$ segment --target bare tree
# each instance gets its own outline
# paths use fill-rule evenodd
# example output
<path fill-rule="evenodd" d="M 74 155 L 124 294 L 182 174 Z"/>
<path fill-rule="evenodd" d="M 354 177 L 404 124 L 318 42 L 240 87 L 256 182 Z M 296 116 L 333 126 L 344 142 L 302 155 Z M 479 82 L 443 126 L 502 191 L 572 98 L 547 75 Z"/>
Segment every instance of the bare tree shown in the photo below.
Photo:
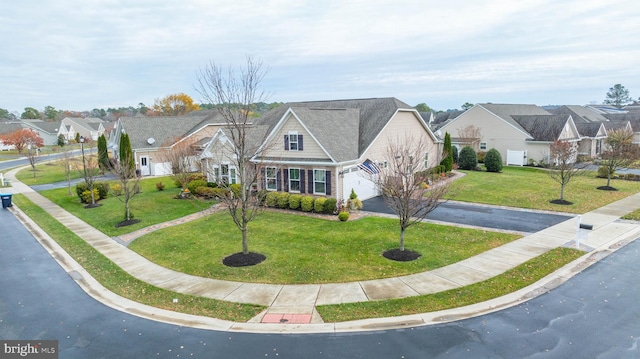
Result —
<path fill-rule="evenodd" d="M 133 224 L 139 222 L 139 220 L 133 220 L 133 216 L 130 209 L 130 202 L 140 191 L 139 183 L 141 178 L 137 176 L 135 167 L 128 165 L 133 160 L 130 158 L 122 158 L 118 161 L 115 161 L 114 170 L 118 177 L 120 187 L 120 191 L 115 192 L 113 188 L 111 188 L 112 195 L 125 204 L 124 221 L 119 223 L 120 226 Z M 128 156 L 133 156 L 133 154 L 129 152 Z"/>
<path fill-rule="evenodd" d="M 573 143 L 566 141 L 557 140 L 550 145 L 550 159 L 548 175 L 555 181 L 561 184 L 560 199 L 550 201 L 551 203 L 568 205 L 572 203 L 564 199 L 565 186 L 576 176 L 581 175 L 584 171 L 584 166 L 576 162 L 577 156 L 577 149 Z"/>
<path fill-rule="evenodd" d="M 408 135 L 404 138 L 399 138 L 394 141 L 389 140 L 389 144 L 384 152 L 387 163 L 379 168 L 378 173 L 371 176 L 381 190 L 385 202 L 398 216 L 400 229 L 399 246 L 399 252 L 405 252 L 405 232 L 407 228 L 425 219 L 428 214 L 435 210 L 448 190 L 448 185 L 443 181 L 429 184 L 429 172 L 431 168 L 427 167 L 424 158 L 428 150 L 425 138 L 416 138 Z M 391 252 L 387 258 L 403 260 L 418 258 L 405 253 L 395 254 Z"/>
<path fill-rule="evenodd" d="M 248 56 L 246 60 L 246 65 L 237 73 L 231 68 L 224 72 L 222 68 L 213 62 L 199 71 L 197 90 L 207 103 L 226 105 L 215 107 L 227 124 L 224 128 L 226 135 L 230 142 L 228 147 L 231 153 L 228 157 L 235 171 L 237 186 L 230 181 L 220 181 L 219 185 L 227 190 L 227 195 L 222 198 L 234 222 L 242 235 L 242 253 L 227 257 L 240 258 L 248 263 L 242 263 L 236 265 L 247 265 L 256 264 L 263 260 L 264 256 L 260 259 L 250 260 L 251 255 L 248 245 L 248 224 L 256 217 L 260 209 L 256 191 L 251 190 L 253 185 L 259 182 L 260 166 L 250 160 L 257 153 L 263 141 L 256 140 L 255 136 L 259 136 L 259 132 L 252 123 L 251 110 L 255 103 L 266 101 L 267 95 L 262 89 L 261 83 L 268 71 L 261 61 Z"/>
<path fill-rule="evenodd" d="M 460 141 L 463 146 L 470 146 L 476 150 L 478 149 L 477 144 L 481 138 L 481 128 L 471 124 L 461 128 L 457 130 L 458 136 Z"/>
<path fill-rule="evenodd" d="M 628 167 L 640 157 L 639 149 L 637 145 L 633 144 L 634 133 L 628 129 L 622 128 L 608 131 L 607 138 L 604 139 L 605 149 L 601 155 L 603 161 L 603 165 L 607 170 L 607 185 L 605 186 L 598 187 L 598 189 L 609 190 L 614 190 L 616 189 L 610 186 L 611 178 L 617 169 Z"/>
<path fill-rule="evenodd" d="M 74 163 L 74 159 L 72 158 L 71 151 L 64 151 L 62 154 L 61 158 L 60 163 L 63 168 L 65 174 L 67 178 L 68 188 L 68 195 L 72 197 L 71 181 L 72 163 Z"/>
<path fill-rule="evenodd" d="M 81 165 L 76 166 L 76 168 L 81 174 L 90 192 L 90 196 L 91 202 L 84 208 L 93 208 L 99 206 L 96 202 L 94 187 L 96 178 L 100 171 L 97 155 L 93 154 L 93 142 L 81 136 L 81 152 L 82 160 Z M 89 155 L 85 154 L 85 147 L 89 146 Z"/>
<path fill-rule="evenodd" d="M 197 164 L 196 158 L 197 154 L 194 140 L 190 139 L 184 139 L 180 141 L 177 139 L 171 143 L 176 143 L 173 145 L 167 144 L 159 153 L 160 160 L 168 165 L 172 172 L 172 176 L 175 181 L 180 183 L 182 190 L 187 187 L 190 176 Z"/>

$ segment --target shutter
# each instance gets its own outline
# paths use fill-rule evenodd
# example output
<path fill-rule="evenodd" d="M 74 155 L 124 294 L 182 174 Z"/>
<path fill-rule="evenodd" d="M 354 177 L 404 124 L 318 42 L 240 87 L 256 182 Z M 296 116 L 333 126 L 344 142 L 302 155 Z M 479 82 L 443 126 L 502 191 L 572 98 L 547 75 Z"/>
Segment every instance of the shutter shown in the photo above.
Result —
<path fill-rule="evenodd" d="M 327 170 L 326 173 L 325 183 L 326 189 L 326 195 L 331 195 L 331 171 Z"/>
<path fill-rule="evenodd" d="M 303 150 L 303 136 L 304 135 L 300 134 L 298 136 L 298 150 L 301 151 Z"/>
<path fill-rule="evenodd" d="M 289 150 L 289 137 L 288 135 L 284 135 L 284 150 L 287 151 Z"/>
<path fill-rule="evenodd" d="M 261 183 L 262 189 L 266 189 L 266 174 L 265 169 L 263 166 L 260 170 L 261 178 Z"/>
<path fill-rule="evenodd" d="M 305 184 L 306 186 L 305 179 L 305 171 L 304 169 L 300 169 L 300 191 L 301 193 L 305 193 Z"/>
<path fill-rule="evenodd" d="M 314 183 L 313 170 L 308 170 L 308 175 L 309 179 L 308 184 L 308 193 L 313 194 L 314 192 Z"/>
<path fill-rule="evenodd" d="M 282 191 L 282 187 L 281 178 L 282 177 L 279 170 L 276 170 L 276 190 L 278 191 Z"/>
<path fill-rule="evenodd" d="M 283 176 L 283 189 L 285 192 L 289 192 L 289 176 L 288 169 L 284 169 L 282 170 Z"/>

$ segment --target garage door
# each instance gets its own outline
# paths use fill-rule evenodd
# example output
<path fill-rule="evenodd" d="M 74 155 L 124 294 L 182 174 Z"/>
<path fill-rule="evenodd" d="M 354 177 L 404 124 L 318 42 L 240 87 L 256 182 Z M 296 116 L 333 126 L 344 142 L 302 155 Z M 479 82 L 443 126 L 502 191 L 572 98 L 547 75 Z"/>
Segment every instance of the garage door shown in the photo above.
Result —
<path fill-rule="evenodd" d="M 354 189 L 360 200 L 365 200 L 377 196 L 378 194 L 375 183 L 367 178 L 365 173 L 357 168 L 359 167 L 353 167 L 349 172 L 345 171 L 343 181 L 343 198 L 345 199 L 349 198 L 352 189 Z"/>

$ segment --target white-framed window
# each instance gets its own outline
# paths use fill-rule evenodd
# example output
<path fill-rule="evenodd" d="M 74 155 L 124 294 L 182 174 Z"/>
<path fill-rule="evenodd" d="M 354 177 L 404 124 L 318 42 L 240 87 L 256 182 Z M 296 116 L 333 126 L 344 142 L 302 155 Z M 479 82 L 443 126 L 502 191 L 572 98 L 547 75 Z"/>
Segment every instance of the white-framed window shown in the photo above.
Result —
<path fill-rule="evenodd" d="M 299 168 L 291 168 L 287 171 L 289 171 L 289 192 L 300 192 L 301 187 L 300 170 Z"/>
<path fill-rule="evenodd" d="M 220 178 L 222 182 L 222 183 L 229 184 L 236 184 L 237 182 L 236 173 L 236 169 L 233 167 L 229 166 L 229 164 L 221 164 L 220 167 Z M 216 172 L 214 168 L 214 173 Z"/>
<path fill-rule="evenodd" d="M 480 142 L 479 149 L 483 151 L 487 149 L 487 143 L 485 142 Z"/>
<path fill-rule="evenodd" d="M 314 193 L 315 194 L 326 194 L 326 170 L 322 170 L 314 169 L 313 171 Z"/>
<path fill-rule="evenodd" d="M 266 188 L 268 190 L 273 190 L 273 191 L 277 190 L 277 168 L 273 167 L 267 167 L 265 172 Z"/>
<path fill-rule="evenodd" d="M 296 132 L 289 132 L 288 136 L 289 140 L 289 150 L 292 151 L 298 151 L 299 147 L 298 144 L 298 133 Z"/>

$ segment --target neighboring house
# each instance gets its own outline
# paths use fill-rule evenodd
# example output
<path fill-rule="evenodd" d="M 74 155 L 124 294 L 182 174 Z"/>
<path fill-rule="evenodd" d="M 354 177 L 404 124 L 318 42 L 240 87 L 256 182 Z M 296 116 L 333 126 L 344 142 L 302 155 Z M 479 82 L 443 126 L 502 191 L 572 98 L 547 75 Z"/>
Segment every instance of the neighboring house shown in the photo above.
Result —
<path fill-rule="evenodd" d="M 594 122 L 590 123 L 578 122 L 576 126 L 581 137 L 578 149 L 578 154 L 594 158 L 600 156 L 602 152 L 602 145 L 603 141 L 607 136 L 607 134 L 604 122 Z"/>
<path fill-rule="evenodd" d="M 7 134 L 26 128 L 20 122 L 13 121 L 9 122 L 0 122 L 0 137 Z M 16 149 L 14 145 L 5 145 L 0 139 L 0 150 L 3 151 L 12 150 Z"/>
<path fill-rule="evenodd" d="M 174 116 L 161 116 L 147 117 L 141 116 L 120 118 L 115 129 L 109 139 L 109 144 L 113 152 L 112 158 L 117 158 L 119 151 L 120 133 L 128 133 L 135 159 L 136 167 L 143 176 L 152 175 L 166 175 L 172 173 L 169 165 L 163 155 L 163 151 L 168 150 L 184 141 L 189 141 L 189 145 L 202 146 L 211 138 L 222 125 L 220 117 L 210 114 Z M 203 138 L 208 140 L 203 142 Z"/>
<path fill-rule="evenodd" d="M 32 120 L 24 119 L 20 121 L 25 125 L 23 127 L 29 128 L 33 130 L 38 133 L 43 140 L 44 145 L 57 145 L 57 139 L 59 127 L 61 126 L 61 121 L 54 121 Z"/>
<path fill-rule="evenodd" d="M 63 135 L 66 141 L 75 141 L 76 135 L 78 134 L 83 137 L 95 141 L 102 135 L 105 133 L 104 121 L 98 118 L 67 117 L 62 120 L 58 130 L 57 136 Z"/>
<path fill-rule="evenodd" d="M 445 122 L 439 127 L 437 132 L 438 136 L 444 136 L 445 132 L 451 133 L 452 145 L 459 146 L 468 143 L 468 139 L 458 136 L 467 126 L 476 126 L 480 131 L 478 142 L 478 149 L 483 152 L 493 148 L 498 150 L 506 164 L 523 165 L 530 163 L 547 163 L 549 159 L 550 144 L 557 140 L 563 140 L 578 143 L 580 136 L 571 115 L 554 115 L 535 105 L 525 104 L 491 104 L 485 103 L 476 105 L 458 116 Z"/>
<path fill-rule="evenodd" d="M 634 110 L 626 113 L 610 114 L 606 114 L 604 115 L 607 119 L 611 121 L 611 122 L 622 123 L 628 122 L 631 127 L 634 134 L 634 143 L 640 144 L 640 110 Z"/>
<path fill-rule="evenodd" d="M 426 162 L 430 167 L 439 163 L 439 142 L 421 116 L 414 108 L 395 98 L 365 99 L 287 103 L 266 113 L 256 121 L 252 130 L 252 139 L 263 144 L 251 161 L 262 167 L 262 178 L 259 189 L 331 197 L 345 201 L 353 189 L 362 200 L 379 195 L 379 191 L 371 176 L 375 176 L 375 167 L 386 165 L 386 149 L 390 141 L 403 140 L 409 135 L 426 141 L 427 152 L 417 160 Z M 232 159 L 220 149 L 232 145 L 228 139 L 228 129 L 221 129 L 203 151 L 203 162 L 210 168 L 211 180 L 224 180 L 232 182 L 235 171 Z"/>

